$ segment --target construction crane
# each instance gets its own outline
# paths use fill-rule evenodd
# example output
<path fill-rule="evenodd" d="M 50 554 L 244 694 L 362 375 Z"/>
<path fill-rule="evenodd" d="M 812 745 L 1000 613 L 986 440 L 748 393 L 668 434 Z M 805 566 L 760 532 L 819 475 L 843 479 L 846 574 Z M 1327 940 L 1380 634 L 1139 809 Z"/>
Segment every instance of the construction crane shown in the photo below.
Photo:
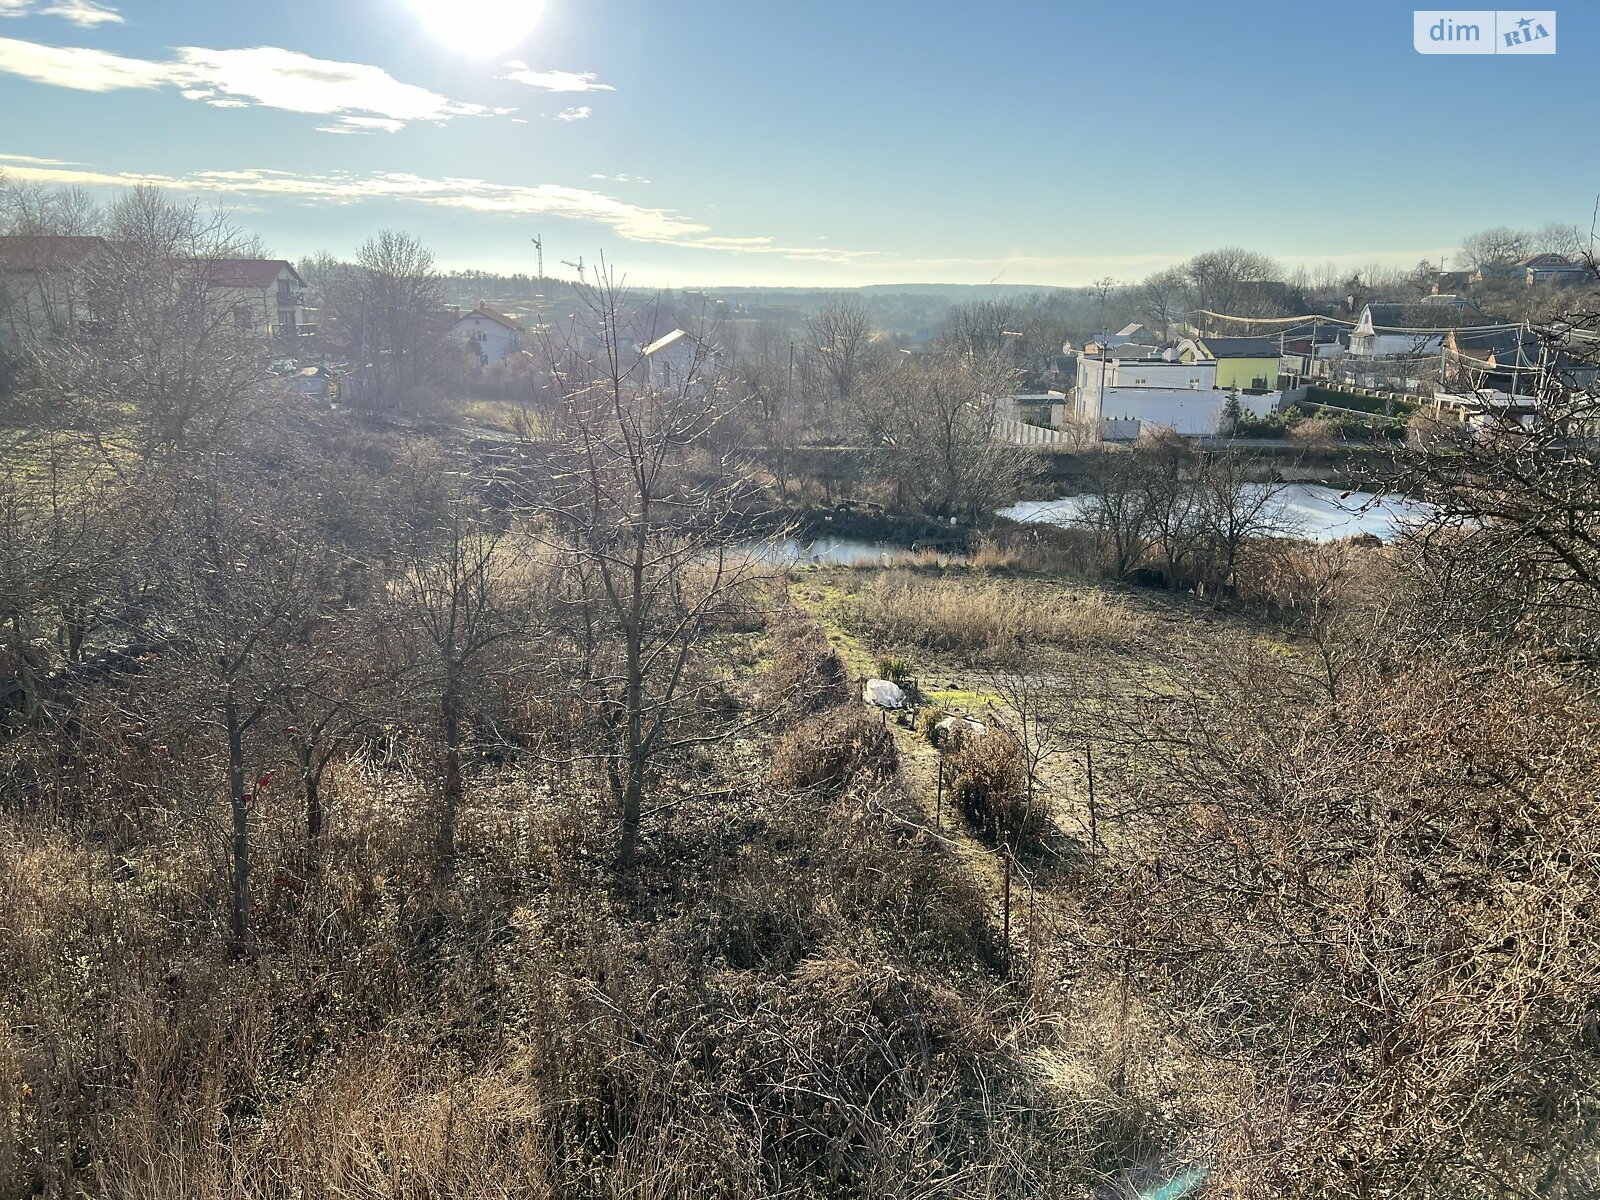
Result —
<path fill-rule="evenodd" d="M 562 260 L 562 264 L 574 268 L 578 273 L 581 279 L 584 271 L 584 265 L 582 256 L 580 255 L 577 261 L 573 262 L 568 260 Z"/>
<path fill-rule="evenodd" d="M 536 250 L 537 258 L 537 263 L 538 279 L 542 282 L 544 277 L 542 236 L 536 236 L 530 239 Z"/>

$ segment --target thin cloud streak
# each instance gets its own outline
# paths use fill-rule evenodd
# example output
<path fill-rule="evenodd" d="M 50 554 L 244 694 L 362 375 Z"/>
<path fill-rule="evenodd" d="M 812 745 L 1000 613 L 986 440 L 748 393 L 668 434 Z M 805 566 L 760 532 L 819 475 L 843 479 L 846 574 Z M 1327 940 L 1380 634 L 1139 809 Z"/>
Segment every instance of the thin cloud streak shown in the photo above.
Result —
<path fill-rule="evenodd" d="M 531 69 L 524 62 L 512 61 L 504 64 L 509 72 L 499 78 L 549 92 L 569 92 L 614 91 L 614 86 L 598 82 L 595 72 L 576 72 L 557 70 L 539 71 Z"/>
<path fill-rule="evenodd" d="M 784 245 L 769 237 L 734 237 L 714 235 L 708 226 L 664 209 L 636 205 L 590 189 L 557 184 L 509 185 L 471 178 L 434 178 L 398 172 L 363 175 L 342 172 L 304 175 L 269 169 L 203 171 L 181 176 L 133 172 L 109 172 L 87 167 L 21 165 L 7 170 L 18 178 L 44 183 L 113 187 L 153 186 L 176 191 L 227 196 L 267 195 L 304 202 L 347 205 L 373 200 L 406 201 L 426 206 L 506 216 L 554 216 L 606 226 L 625 240 L 741 254 L 768 255 L 795 260 L 849 265 L 886 257 L 875 252 Z"/>
<path fill-rule="evenodd" d="M 35 15 L 61 18 L 81 28 L 90 28 L 104 24 L 121 24 L 126 20 L 115 8 L 88 0 L 56 0 L 52 3 L 39 4 L 37 0 L 0 0 L 0 18 Z"/>
<path fill-rule="evenodd" d="M 455 118 L 506 114 L 514 111 L 455 101 L 428 89 L 397 80 L 378 66 L 325 60 L 274 46 L 219 51 L 197 47 L 178 47 L 175 59 L 161 62 L 82 47 L 54 47 L 12 38 L 0 38 L 0 70 L 41 84 L 89 92 L 176 87 L 185 99 L 223 108 L 260 107 L 336 118 L 334 132 L 373 131 L 375 121 L 403 124 L 418 121 L 441 123 Z"/>

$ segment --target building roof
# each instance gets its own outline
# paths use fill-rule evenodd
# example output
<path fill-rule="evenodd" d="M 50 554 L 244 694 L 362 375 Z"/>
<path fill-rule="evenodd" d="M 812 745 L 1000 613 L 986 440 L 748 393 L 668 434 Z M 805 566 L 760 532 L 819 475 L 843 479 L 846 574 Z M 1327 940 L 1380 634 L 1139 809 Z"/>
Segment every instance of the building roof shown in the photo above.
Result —
<path fill-rule="evenodd" d="M 1532 254 L 1518 260 L 1513 265 L 1520 268 L 1535 266 L 1560 267 L 1575 265 L 1565 256 L 1558 253 L 1545 251 Z"/>
<path fill-rule="evenodd" d="M 1364 320 L 1370 313 L 1370 324 L 1378 330 L 1436 330 L 1442 333 L 1462 323 L 1463 312 L 1456 311 L 1451 305 L 1435 303 L 1424 304 L 1420 300 L 1414 303 L 1396 302 L 1377 302 L 1366 305 L 1363 312 Z"/>
<path fill-rule="evenodd" d="M 1521 329 L 1499 329 L 1495 330 L 1472 330 L 1452 333 L 1454 348 L 1461 354 L 1486 360 L 1492 357 L 1497 366 L 1533 366 L 1541 360 L 1541 341 L 1537 334 Z"/>
<path fill-rule="evenodd" d="M 248 289 L 265 289 L 274 285 L 283 271 L 287 270 L 297 284 L 304 284 L 288 260 L 242 259 L 217 259 L 209 265 L 209 280 L 215 286 Z"/>
<path fill-rule="evenodd" d="M 476 318 L 488 320 L 513 332 L 521 332 L 521 326 L 511 318 L 491 308 L 480 302 L 475 308 L 461 313 L 458 322 Z"/>
<path fill-rule="evenodd" d="M 691 343 L 695 340 L 684 330 L 676 328 L 643 348 L 642 353 L 646 358 L 686 341 Z"/>
<path fill-rule="evenodd" d="M 12 235 L 0 237 L 0 270 L 15 272 L 61 269 L 79 265 L 91 255 L 107 246 L 105 240 L 96 236 Z"/>
<path fill-rule="evenodd" d="M 1262 358 L 1279 358 L 1279 348 L 1276 342 L 1264 337 L 1201 337 L 1195 341 L 1215 359 Z"/>

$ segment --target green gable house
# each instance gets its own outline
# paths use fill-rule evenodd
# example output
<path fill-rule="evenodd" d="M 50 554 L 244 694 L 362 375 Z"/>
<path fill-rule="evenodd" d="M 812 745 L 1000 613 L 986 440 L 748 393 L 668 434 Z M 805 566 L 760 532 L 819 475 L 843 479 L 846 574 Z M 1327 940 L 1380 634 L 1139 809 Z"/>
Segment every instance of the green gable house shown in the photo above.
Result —
<path fill-rule="evenodd" d="M 1183 341 L 1180 346 L 1180 356 L 1185 363 L 1211 359 L 1217 362 L 1215 388 L 1265 392 L 1277 387 L 1280 362 L 1279 346 L 1274 340 L 1260 337 L 1202 337 Z"/>

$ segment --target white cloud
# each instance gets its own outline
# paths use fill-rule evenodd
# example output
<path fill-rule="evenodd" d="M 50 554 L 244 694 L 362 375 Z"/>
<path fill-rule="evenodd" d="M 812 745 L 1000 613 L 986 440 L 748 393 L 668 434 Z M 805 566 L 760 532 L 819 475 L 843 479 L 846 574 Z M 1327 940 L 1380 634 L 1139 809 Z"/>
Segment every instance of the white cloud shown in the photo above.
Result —
<path fill-rule="evenodd" d="M 509 72 L 501 78 L 546 91 L 563 92 L 614 91 L 614 86 L 597 82 L 597 75 L 592 72 L 575 72 L 558 70 L 538 71 L 530 69 L 523 63 L 514 61 L 504 64 Z"/>
<path fill-rule="evenodd" d="M 345 134 L 375 132 L 398 132 L 405 127 L 405 121 L 396 119 L 380 117 L 347 116 L 342 118 L 340 124 L 329 126 L 317 126 L 318 131 L 335 134 Z"/>
<path fill-rule="evenodd" d="M 301 175 L 268 169 L 202 171 L 183 176 L 51 166 L 19 166 L 11 171 L 18 177 L 46 183 L 125 187 L 143 184 L 185 192 L 235 196 L 267 195 L 319 204 L 354 204 L 369 200 L 400 200 L 432 207 L 514 216 L 554 216 L 605 226 L 625 240 L 745 254 L 771 255 L 796 260 L 848 263 L 885 257 L 881 253 L 785 245 L 767 237 L 730 237 L 713 235 L 707 225 L 664 209 L 636 205 L 591 189 L 555 184 L 501 184 L 473 178 L 430 178 L 408 173 L 355 174 L 346 172 Z"/>
<path fill-rule="evenodd" d="M 17 75 L 39 83 L 85 91 L 102 92 L 131 88 L 153 88 L 176 80 L 170 77 L 167 65 L 86 48 L 57 48 L 11 38 L 0 38 L 0 72 Z"/>
<path fill-rule="evenodd" d="M 36 167 L 51 166 L 76 166 L 81 164 L 72 160 L 64 160 L 16 154 L 0 154 L 0 164 L 10 163 Z"/>
<path fill-rule="evenodd" d="M 632 176 L 622 173 L 611 174 L 599 173 L 591 173 L 590 179 L 622 183 L 631 183 L 645 185 L 651 183 L 649 179 L 636 176 Z"/>
<path fill-rule="evenodd" d="M 569 122 L 588 119 L 592 114 L 592 109 L 588 106 L 579 106 L 565 109 L 556 115 L 556 120 Z"/>
<path fill-rule="evenodd" d="M 90 27 L 107 23 L 123 23 L 124 19 L 118 10 L 91 0 L 59 0 L 41 5 L 38 0 L 0 0 L 0 17 L 19 17 L 33 14 L 58 17 L 81 27 Z"/>
<path fill-rule="evenodd" d="M 57 0 L 57 2 L 39 9 L 41 15 L 59 17 L 81 27 L 90 27 L 108 23 L 119 24 L 124 22 L 123 16 L 114 9 L 90 0 Z"/>
<path fill-rule="evenodd" d="M 337 118 L 335 125 L 320 127 L 341 132 L 399 128 L 412 121 L 442 122 L 457 117 L 514 112 L 454 101 L 422 87 L 402 82 L 375 66 L 318 59 L 295 51 L 271 47 L 226 50 L 180 47 L 173 61 L 150 61 L 87 48 L 53 47 L 16 39 L 0 38 L 0 71 L 49 85 L 93 92 L 174 86 L 185 99 L 225 108 L 258 106 Z"/>

